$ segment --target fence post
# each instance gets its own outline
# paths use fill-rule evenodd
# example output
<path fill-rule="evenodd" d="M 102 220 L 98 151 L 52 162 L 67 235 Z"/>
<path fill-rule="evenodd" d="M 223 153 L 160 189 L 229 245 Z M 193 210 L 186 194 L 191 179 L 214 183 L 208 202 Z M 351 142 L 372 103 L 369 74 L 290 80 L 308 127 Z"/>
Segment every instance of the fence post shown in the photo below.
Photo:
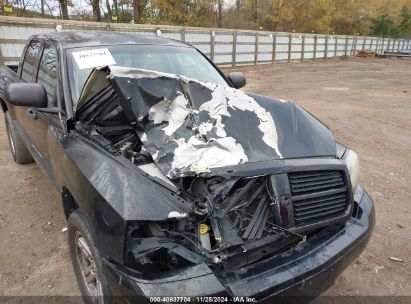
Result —
<path fill-rule="evenodd" d="M 336 35 L 334 38 L 335 42 L 334 43 L 334 57 L 337 57 L 338 51 L 337 53 L 338 43 L 338 39 Z"/>
<path fill-rule="evenodd" d="M 353 43 L 354 43 L 352 51 L 352 56 L 355 56 L 356 55 L 357 41 L 357 37 L 358 36 L 354 35 L 354 39 Z"/>
<path fill-rule="evenodd" d="M 363 38 L 362 50 L 366 49 L 365 48 L 366 40 L 366 38 Z"/>
<path fill-rule="evenodd" d="M 255 45 L 254 52 L 255 50 L 254 59 L 254 65 L 257 65 L 258 61 L 258 54 L 259 38 L 259 32 L 257 32 L 255 38 Z"/>
<path fill-rule="evenodd" d="M 313 53 L 314 51 L 313 56 L 313 61 L 317 60 L 316 59 L 317 49 L 317 35 L 315 35 L 314 38 L 314 48 Z"/>
<path fill-rule="evenodd" d="M 184 42 L 186 41 L 185 34 L 185 28 L 181 28 L 181 41 Z"/>
<path fill-rule="evenodd" d="M 376 55 L 378 55 L 379 40 L 379 38 L 377 38 L 377 40 L 375 50 Z"/>
<path fill-rule="evenodd" d="M 210 36 L 210 51 L 211 55 L 210 53 L 211 61 L 215 62 L 214 61 L 215 57 L 215 32 L 212 30 L 211 29 Z"/>
<path fill-rule="evenodd" d="M 381 44 L 379 48 L 379 54 L 382 54 L 384 46 L 385 40 L 382 36 L 381 40 L 382 40 Z"/>
<path fill-rule="evenodd" d="M 237 37 L 237 30 L 234 30 L 233 35 L 233 44 L 232 53 L 233 51 L 232 56 L 232 67 L 235 67 L 236 65 L 236 53 Z"/>
<path fill-rule="evenodd" d="M 327 35 L 325 39 L 325 48 L 324 55 L 324 59 L 327 59 L 328 55 L 328 42 L 329 36 Z"/>
<path fill-rule="evenodd" d="M 289 38 L 288 49 L 288 62 L 292 61 L 291 60 L 292 43 L 292 34 L 289 34 Z"/>
<path fill-rule="evenodd" d="M 385 51 L 389 51 L 388 52 L 390 51 L 390 46 L 391 40 L 389 37 L 388 40 L 387 46 Z"/>
<path fill-rule="evenodd" d="M 273 35 L 272 53 L 272 63 L 274 63 L 276 59 L 276 49 L 277 35 L 275 32 Z"/>
<path fill-rule="evenodd" d="M 302 39 L 301 52 L 301 61 L 303 61 L 305 56 L 305 35 L 302 35 Z"/>
<path fill-rule="evenodd" d="M 347 56 L 348 48 L 348 36 L 346 36 L 345 39 L 345 47 L 344 56 Z"/>

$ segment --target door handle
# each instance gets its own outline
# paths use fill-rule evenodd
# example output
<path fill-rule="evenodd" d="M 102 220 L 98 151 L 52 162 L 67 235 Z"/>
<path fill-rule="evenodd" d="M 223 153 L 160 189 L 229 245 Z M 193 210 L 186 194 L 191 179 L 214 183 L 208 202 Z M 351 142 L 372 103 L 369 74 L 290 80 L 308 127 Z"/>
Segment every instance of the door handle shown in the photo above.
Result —
<path fill-rule="evenodd" d="M 33 108 L 29 108 L 27 111 L 27 113 L 28 117 L 34 120 L 38 119 L 37 118 L 37 113 Z"/>

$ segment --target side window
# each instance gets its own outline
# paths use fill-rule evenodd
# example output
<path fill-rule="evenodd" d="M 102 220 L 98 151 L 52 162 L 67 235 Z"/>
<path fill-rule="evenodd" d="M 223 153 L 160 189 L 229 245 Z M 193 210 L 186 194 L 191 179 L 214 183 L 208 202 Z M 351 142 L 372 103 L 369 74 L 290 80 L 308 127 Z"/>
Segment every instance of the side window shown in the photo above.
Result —
<path fill-rule="evenodd" d="M 57 81 L 56 58 L 56 50 L 52 47 L 48 45 L 45 45 L 43 53 L 41 57 L 37 78 L 36 82 L 43 85 L 47 93 L 48 103 L 48 107 L 53 107 L 57 106 L 57 98 L 56 94 L 57 88 Z"/>
<path fill-rule="evenodd" d="M 38 41 L 34 41 L 34 40 L 29 43 L 29 44 L 26 51 L 23 63 L 22 70 L 21 78 L 26 81 L 31 83 L 34 79 L 34 73 L 37 67 L 38 63 L 38 55 L 41 47 L 41 43 Z"/>

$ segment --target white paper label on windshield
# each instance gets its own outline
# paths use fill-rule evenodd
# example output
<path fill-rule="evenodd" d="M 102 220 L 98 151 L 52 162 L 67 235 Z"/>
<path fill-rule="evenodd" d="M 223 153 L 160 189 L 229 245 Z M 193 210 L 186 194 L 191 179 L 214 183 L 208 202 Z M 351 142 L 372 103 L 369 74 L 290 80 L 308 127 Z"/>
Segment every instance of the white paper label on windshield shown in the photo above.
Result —
<path fill-rule="evenodd" d="M 107 48 L 103 48 L 99 49 L 95 49 L 76 52 L 73 52 L 72 55 L 76 62 L 80 70 L 81 69 L 92 68 L 104 66 L 115 65 L 116 63 L 110 52 Z"/>

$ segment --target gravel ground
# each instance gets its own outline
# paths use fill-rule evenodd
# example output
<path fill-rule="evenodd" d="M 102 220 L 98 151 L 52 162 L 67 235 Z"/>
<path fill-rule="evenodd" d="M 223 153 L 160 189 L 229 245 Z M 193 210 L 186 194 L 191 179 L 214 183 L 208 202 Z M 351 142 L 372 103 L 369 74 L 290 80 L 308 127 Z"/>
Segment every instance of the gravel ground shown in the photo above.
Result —
<path fill-rule="evenodd" d="M 411 215 L 408 190 L 411 186 L 411 118 L 411 61 L 388 59 L 353 59 L 269 65 L 236 69 L 244 72 L 248 79 L 247 90 L 262 94 L 296 101 L 320 119 L 332 129 L 338 140 L 357 151 L 360 156 L 362 166 L 360 180 L 375 201 L 377 213 L 377 222 L 373 236 L 364 252 L 340 277 L 326 295 L 411 295 Z M 14 163 L 9 150 L 3 117 L 1 118 L 0 129 L 0 295 L 78 295 L 79 291 L 72 270 L 66 242 L 66 234 L 61 229 L 66 226 L 59 194 L 54 189 L 51 183 L 35 164 L 21 166 Z M 401 258 L 404 262 L 392 261 L 390 257 Z"/>

